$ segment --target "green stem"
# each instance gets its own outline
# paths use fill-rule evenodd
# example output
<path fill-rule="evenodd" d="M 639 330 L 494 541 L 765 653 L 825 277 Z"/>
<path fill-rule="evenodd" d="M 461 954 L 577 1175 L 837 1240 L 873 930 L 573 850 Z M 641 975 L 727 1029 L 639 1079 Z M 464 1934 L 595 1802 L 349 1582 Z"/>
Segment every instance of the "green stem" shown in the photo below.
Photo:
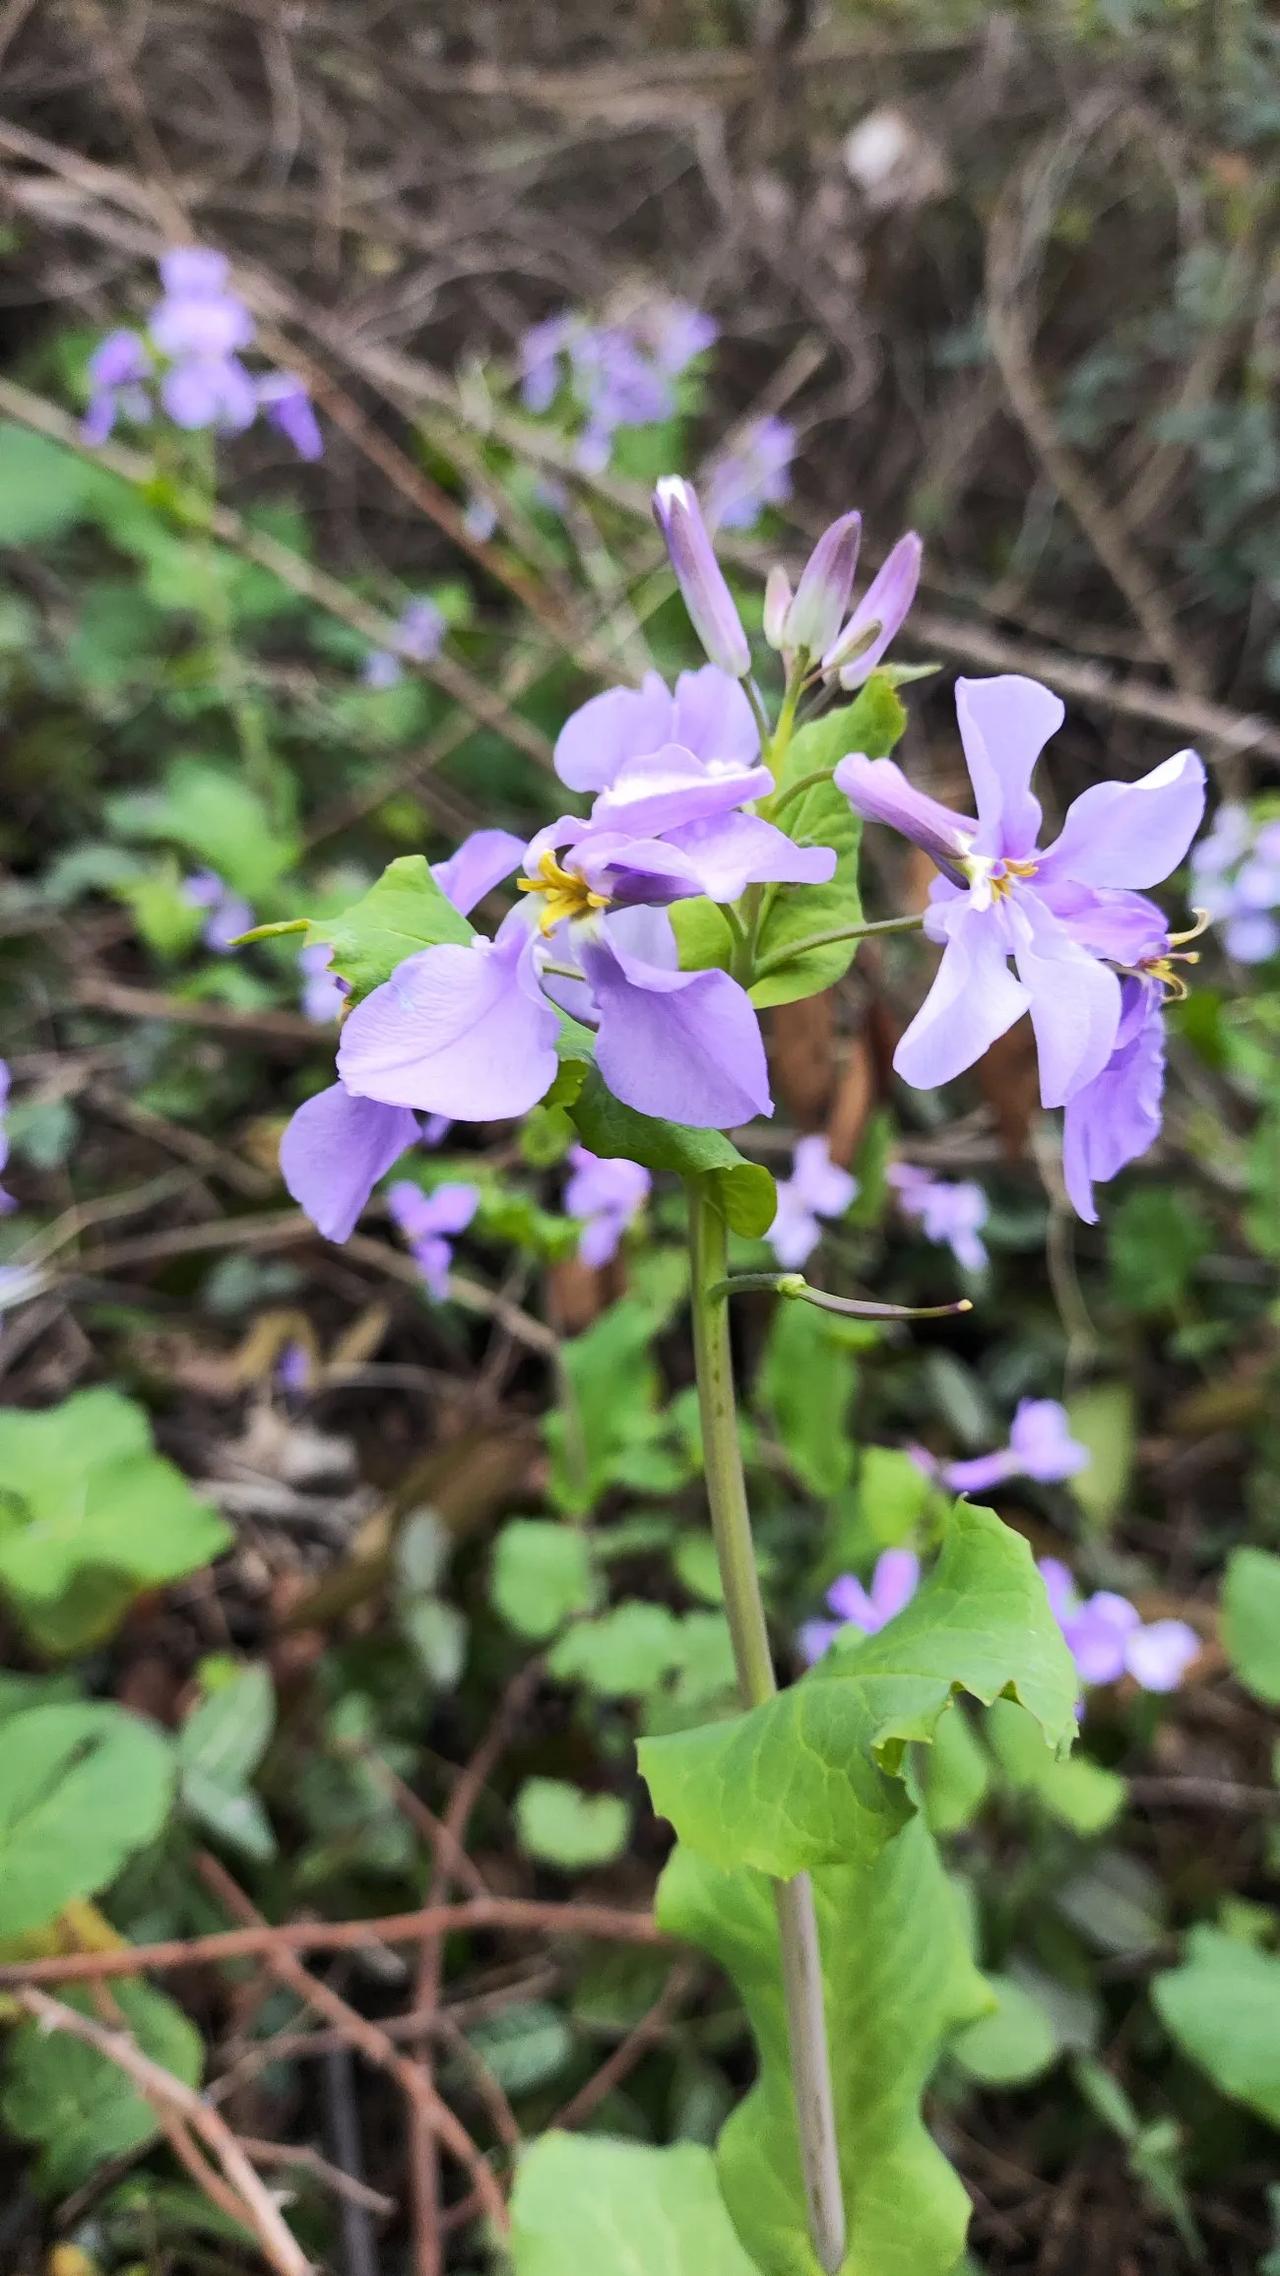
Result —
<path fill-rule="evenodd" d="M 730 1275 L 711 1289 L 710 1294 L 717 1298 L 743 1293 L 774 1293 L 787 1300 L 801 1301 L 831 1313 L 876 1321 L 893 1322 L 937 1319 L 967 1313 L 973 1309 L 972 1300 L 963 1298 L 929 1306 L 906 1306 L 842 1297 L 810 1285 L 799 1271 L 758 1271 Z"/>
<path fill-rule="evenodd" d="M 762 979 L 773 971 L 802 958 L 805 954 L 820 947 L 882 935 L 921 930 L 923 923 L 923 915 L 907 915 L 823 932 L 786 945 L 755 964 L 752 974 L 752 980 Z"/>
<path fill-rule="evenodd" d="M 767 805 L 767 818 L 776 824 L 780 815 L 812 788 L 828 784 L 832 779 L 832 768 L 816 769 L 800 777 L 775 796 Z"/>
<path fill-rule="evenodd" d="M 776 1683 L 754 1552 L 738 1431 L 727 1301 L 720 1291 L 727 1275 L 727 1239 L 724 1221 L 700 1186 L 688 1183 L 693 1336 L 708 1501 L 742 1703 L 748 1710 L 775 1697 Z M 774 1885 L 797 2127 L 811 2238 L 821 2268 L 834 2276 L 845 2254 L 845 2222 L 824 2011 L 820 1949 L 812 1885 L 807 1873 Z"/>

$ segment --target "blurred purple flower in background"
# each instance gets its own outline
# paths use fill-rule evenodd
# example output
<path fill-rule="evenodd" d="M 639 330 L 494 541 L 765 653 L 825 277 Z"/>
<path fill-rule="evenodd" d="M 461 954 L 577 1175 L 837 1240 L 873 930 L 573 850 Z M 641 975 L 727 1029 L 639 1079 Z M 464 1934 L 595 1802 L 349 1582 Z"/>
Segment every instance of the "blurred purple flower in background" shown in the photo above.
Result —
<path fill-rule="evenodd" d="M 791 468 L 797 441 L 796 428 L 781 418 L 769 416 L 751 423 L 728 450 L 714 460 L 706 476 L 707 519 L 712 528 L 752 529 L 766 508 L 784 504 L 792 494 Z"/>
<path fill-rule="evenodd" d="M 601 1158 L 582 1145 L 575 1144 L 567 1157 L 572 1172 L 565 1189 L 563 1206 L 568 1217 L 584 1220 L 578 1252 L 581 1263 L 599 1269 L 612 1260 L 618 1250 L 624 1233 L 641 1210 L 651 1190 L 652 1180 L 647 1169 L 625 1158 Z"/>
<path fill-rule="evenodd" d="M 390 1214 L 407 1243 L 432 1297 L 442 1301 L 446 1295 L 454 1239 L 468 1227 L 475 1215 L 480 1199 L 477 1187 L 459 1182 L 441 1184 L 428 1194 L 411 1182 L 399 1181 L 388 1190 L 387 1201 Z"/>
<path fill-rule="evenodd" d="M 520 396 L 525 410 L 538 415 L 550 410 L 563 384 L 570 389 L 584 421 L 574 454 L 585 471 L 600 472 L 608 465 L 616 434 L 624 429 L 655 424 L 671 416 L 676 408 L 675 380 L 718 336 L 714 321 L 687 302 L 661 299 L 642 304 L 626 315 L 599 324 L 574 311 L 561 312 L 528 329 L 520 343 Z"/>
<path fill-rule="evenodd" d="M 949 1248 L 961 1268 L 974 1273 L 984 1270 L 989 1257 L 979 1234 L 990 1210 L 985 1190 L 974 1181 L 938 1179 L 922 1167 L 899 1162 L 888 1167 L 887 1181 L 896 1192 L 902 1213 L 918 1223 L 926 1239 Z"/>
<path fill-rule="evenodd" d="M 398 618 L 398 629 L 409 655 L 419 662 L 429 662 L 439 653 L 447 633 L 447 620 L 437 604 L 425 595 L 410 600 Z M 385 689 L 396 685 L 404 675 L 401 657 L 396 652 L 375 649 L 368 652 L 363 663 L 361 675 L 364 686 L 373 689 Z"/>
<path fill-rule="evenodd" d="M 937 1472 L 944 1484 L 955 1492 L 983 1492 L 1014 1477 L 1027 1477 L 1042 1483 L 1060 1483 L 1086 1469 L 1091 1459 L 1088 1449 L 1071 1437 L 1067 1413 L 1061 1403 L 1051 1399 L 1022 1399 L 1016 1409 L 1006 1447 L 988 1455 L 941 1466 Z"/>
<path fill-rule="evenodd" d="M 300 1398 L 309 1390 L 312 1374 L 312 1361 L 307 1346 L 299 1340 L 292 1339 L 283 1346 L 276 1362 L 275 1377 L 278 1388 L 289 1398 Z"/>
<path fill-rule="evenodd" d="M 153 388 L 167 416 L 180 428 L 240 433 L 252 425 L 260 409 L 304 459 L 319 458 L 324 442 L 305 385 L 296 374 L 284 372 L 251 373 L 240 357 L 256 336 L 253 317 L 230 281 L 230 264 L 224 255 L 206 247 L 171 248 L 158 262 L 163 293 L 147 320 L 146 337 L 128 329 L 109 333 L 90 357 L 88 372 L 90 394 L 82 432 L 90 444 L 103 443 L 120 417 L 143 424 L 154 415 Z"/>
<path fill-rule="evenodd" d="M 790 1271 L 802 1266 L 818 1244 L 822 1229 L 819 1220 L 841 1218 L 858 1193 L 858 1181 L 847 1171 L 832 1162 L 827 1138 L 819 1134 L 802 1137 L 795 1146 L 790 1178 L 778 1181 L 776 1214 L 766 1236 L 780 1265 Z"/>
<path fill-rule="evenodd" d="M 933 986 L 897 1048 L 893 1065 L 916 1088 L 933 1089 L 969 1067 L 1027 1011 L 1031 1016 L 1038 1053 L 1042 1104 L 1060 1106 L 1103 1071 L 1116 1045 L 1121 1013 L 1121 984 L 1112 963 L 1128 964 L 1135 934 L 1163 921 L 1139 890 L 1165 879 L 1186 854 L 1204 808 L 1204 767 L 1194 751 L 1181 751 L 1134 784 L 1098 783 L 1076 798 L 1052 847 L 1037 846 L 1042 814 L 1029 782 L 1042 748 L 1065 716 L 1059 699 L 1031 679 L 1009 676 L 957 682 L 957 711 L 978 817 L 975 822 L 915 790 L 894 761 L 850 756 L 836 769 L 836 781 L 866 818 L 889 823 L 931 855 L 943 873 L 933 883 L 924 930 L 945 949 Z"/>
<path fill-rule="evenodd" d="M 1037 1563 L 1051 1606 L 1071 1652 L 1083 1685 L 1111 1684 L 1127 1673 L 1142 1689 L 1159 1694 L 1174 1691 L 1201 1648 L 1199 1636 L 1188 1624 L 1173 1618 L 1144 1623 L 1136 1607 L 1127 1599 L 1111 1591 L 1099 1591 L 1082 1601 L 1067 1566 L 1055 1558 L 1043 1558 Z"/>
<path fill-rule="evenodd" d="M 464 504 L 463 523 L 469 536 L 478 542 L 485 543 L 493 536 L 498 525 L 498 513 L 490 499 L 481 492 L 473 491 L 468 496 Z"/>
<path fill-rule="evenodd" d="M 319 942 L 302 947 L 299 953 L 298 964 L 302 980 L 301 1004 L 305 1016 L 319 1024 L 337 1017 L 349 993 L 349 984 L 329 969 L 332 950 L 328 943 Z"/>
<path fill-rule="evenodd" d="M 913 1553 L 901 1548 L 885 1550 L 876 1562 L 869 1591 L 854 1575 L 840 1576 L 827 1591 L 826 1602 L 835 1619 L 807 1622 L 799 1632 L 799 1645 L 804 1658 L 812 1665 L 846 1626 L 852 1625 L 865 1634 L 875 1634 L 911 1601 L 920 1580 L 920 1559 Z"/>
<path fill-rule="evenodd" d="M 227 953 L 239 937 L 254 926 L 254 913 L 247 901 L 237 894 L 218 873 L 209 868 L 188 875 L 181 887 L 182 896 L 189 905 L 206 913 L 201 935 L 204 945 L 218 953 Z"/>
<path fill-rule="evenodd" d="M 0 1058 L 0 1171 L 3 1171 L 8 1161 L 10 1149 L 7 1127 L 7 1114 L 11 1085 L 11 1072 L 7 1061 Z M 0 1185 L 0 1215 L 6 1215 L 14 1211 L 19 1206 L 15 1198 Z"/>
<path fill-rule="evenodd" d="M 1223 941 L 1228 953 L 1244 964 L 1261 963 L 1280 953 L 1280 817 L 1257 820 L 1244 805 L 1230 801 L 1219 808 L 1211 830 L 1195 849 L 1191 870 L 1191 899 L 1222 927 Z"/>

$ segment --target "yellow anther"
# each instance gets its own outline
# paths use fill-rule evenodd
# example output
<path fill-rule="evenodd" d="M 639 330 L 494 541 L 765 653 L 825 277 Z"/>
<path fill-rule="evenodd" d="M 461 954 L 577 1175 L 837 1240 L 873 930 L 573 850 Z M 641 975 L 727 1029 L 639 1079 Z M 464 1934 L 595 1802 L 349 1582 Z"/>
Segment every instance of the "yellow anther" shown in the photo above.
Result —
<path fill-rule="evenodd" d="M 537 877 L 521 877 L 517 882 L 519 890 L 545 895 L 545 905 L 539 920 L 539 929 L 544 936 L 549 936 L 561 921 L 582 917 L 609 906 L 609 896 L 594 891 L 580 874 L 566 869 L 558 862 L 553 851 L 547 849 L 539 858 Z"/>
<path fill-rule="evenodd" d="M 1198 938 L 1205 932 L 1212 920 L 1209 911 L 1203 908 L 1195 907 L 1192 912 L 1195 921 L 1191 928 L 1183 932 L 1169 935 L 1171 945 L 1175 948 L 1183 948 L 1189 942 Z M 1198 961 L 1198 958 L 1190 958 L 1186 961 Z"/>
<path fill-rule="evenodd" d="M 1004 860 L 992 873 L 990 881 L 992 900 L 1000 900 L 1011 894 L 1015 880 L 1028 880 L 1037 874 L 1038 863 L 1028 860 L 1008 858 Z"/>

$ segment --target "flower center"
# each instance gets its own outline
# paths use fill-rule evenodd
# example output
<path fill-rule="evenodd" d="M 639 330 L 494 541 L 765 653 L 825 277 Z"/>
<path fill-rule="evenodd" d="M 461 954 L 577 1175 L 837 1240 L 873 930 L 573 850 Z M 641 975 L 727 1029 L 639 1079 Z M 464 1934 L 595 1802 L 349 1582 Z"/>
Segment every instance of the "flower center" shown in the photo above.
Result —
<path fill-rule="evenodd" d="M 1008 898 L 1012 893 L 1016 882 L 1029 880 L 1037 874 L 1039 864 L 1034 860 L 967 854 L 961 858 L 960 865 L 968 877 L 974 905 L 979 908 L 988 908 Z"/>
<path fill-rule="evenodd" d="M 609 906 L 609 897 L 593 890 L 583 876 L 562 866 L 549 848 L 540 855 L 537 877 L 524 876 L 517 880 L 518 890 L 544 895 L 546 900 L 539 919 L 539 930 L 547 937 L 561 921 L 583 917 L 592 912 Z"/>

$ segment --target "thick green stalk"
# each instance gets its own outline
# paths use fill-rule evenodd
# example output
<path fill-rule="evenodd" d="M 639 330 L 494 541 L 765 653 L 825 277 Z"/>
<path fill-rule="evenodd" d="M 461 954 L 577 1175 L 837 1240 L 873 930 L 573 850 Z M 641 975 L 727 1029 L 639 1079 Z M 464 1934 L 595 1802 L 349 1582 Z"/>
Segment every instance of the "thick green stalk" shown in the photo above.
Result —
<path fill-rule="evenodd" d="M 749 1709 L 775 1696 L 776 1685 L 754 1552 L 739 1440 L 726 1293 L 727 1239 L 724 1221 L 700 1186 L 688 1183 L 693 1334 L 708 1500 L 741 1699 Z M 845 2254 L 845 2225 L 824 2007 L 820 1949 L 811 1880 L 804 1874 L 775 1884 L 794 2099 L 811 2239 L 821 2267 L 834 2276 Z"/>

